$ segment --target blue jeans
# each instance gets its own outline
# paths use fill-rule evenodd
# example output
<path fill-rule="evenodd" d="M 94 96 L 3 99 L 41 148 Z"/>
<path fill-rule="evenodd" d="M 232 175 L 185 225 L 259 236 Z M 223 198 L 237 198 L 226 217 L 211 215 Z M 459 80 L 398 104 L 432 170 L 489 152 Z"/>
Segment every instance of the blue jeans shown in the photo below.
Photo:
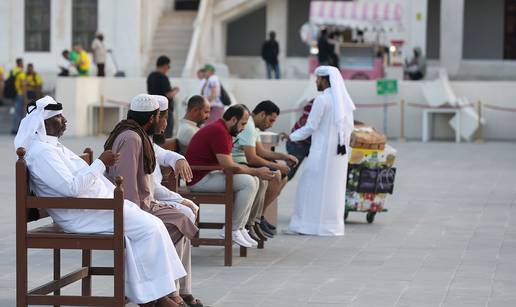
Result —
<path fill-rule="evenodd" d="M 280 79 L 280 77 L 279 64 L 275 63 L 277 64 L 266 63 L 267 78 L 270 79 L 272 79 L 272 71 L 274 71 L 275 75 L 275 79 Z"/>
<path fill-rule="evenodd" d="M 22 95 L 17 95 L 15 99 L 15 110 L 13 115 L 13 119 L 11 132 L 14 134 L 17 133 L 20 123 L 24 115 L 24 96 Z"/>
<path fill-rule="evenodd" d="M 298 159 L 299 163 L 294 167 L 291 168 L 290 171 L 287 176 L 289 181 L 293 178 L 303 160 L 308 156 L 310 148 L 310 144 L 304 143 L 299 143 L 287 142 L 286 145 L 286 149 L 288 153 L 294 156 Z"/>

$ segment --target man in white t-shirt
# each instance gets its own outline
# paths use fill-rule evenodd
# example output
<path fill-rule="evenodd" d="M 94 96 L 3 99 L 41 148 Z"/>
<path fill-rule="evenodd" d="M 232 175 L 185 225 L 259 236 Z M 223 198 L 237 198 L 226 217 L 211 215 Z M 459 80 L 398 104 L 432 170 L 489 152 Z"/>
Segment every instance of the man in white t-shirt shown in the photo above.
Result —
<path fill-rule="evenodd" d="M 211 65 L 207 64 L 204 68 L 207 80 L 206 80 L 201 91 L 203 96 L 209 101 L 211 109 L 209 119 L 205 122 L 208 124 L 217 120 L 221 118 L 224 112 L 224 105 L 221 101 L 221 85 L 218 76 L 215 75 L 215 68 Z"/>
<path fill-rule="evenodd" d="M 177 134 L 177 138 L 179 143 L 179 151 L 182 155 L 186 155 L 186 150 L 190 141 L 195 134 L 201 128 L 199 128 L 203 123 L 207 121 L 210 113 L 210 105 L 206 98 L 198 95 L 194 95 L 188 100 L 187 111 L 183 119 L 180 120 Z"/>

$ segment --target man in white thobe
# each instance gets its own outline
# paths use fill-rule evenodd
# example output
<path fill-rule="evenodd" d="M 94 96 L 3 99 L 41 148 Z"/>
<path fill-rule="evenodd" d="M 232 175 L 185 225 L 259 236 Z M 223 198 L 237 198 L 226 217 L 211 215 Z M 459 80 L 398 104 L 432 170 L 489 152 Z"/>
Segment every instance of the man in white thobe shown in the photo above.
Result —
<path fill-rule="evenodd" d="M 30 188 L 37 196 L 50 197 L 105 198 L 113 198 L 114 185 L 103 174 L 106 167 L 115 164 L 119 155 L 108 151 L 101 154 L 90 166 L 78 156 L 61 144 L 58 139 L 65 132 L 67 120 L 62 116 L 62 106 L 47 95 L 30 107 L 27 116 L 22 120 L 19 131 L 14 142 L 16 148 L 22 147 L 26 149 L 26 160 L 30 175 Z M 179 306 L 166 296 L 176 290 L 174 281 L 186 275 L 166 228 L 160 219 L 140 209 L 135 203 L 124 200 L 125 273 L 125 295 L 133 302 L 150 306 Z M 81 233 L 113 233 L 113 212 L 105 210 L 66 209 L 48 209 L 49 216 L 66 232 Z"/>
<path fill-rule="evenodd" d="M 152 183 L 153 199 L 157 202 L 171 206 L 179 210 L 193 222 L 195 223 L 199 207 L 193 202 L 170 190 L 162 184 L 163 177 L 160 166 L 172 167 L 177 176 L 189 182 L 193 177 L 192 171 L 185 157 L 175 152 L 163 148 L 155 143 L 153 143 L 154 152 L 156 157 L 156 166 L 152 176 Z M 183 300 L 190 306 L 199 307 L 203 306 L 202 302 L 192 295 L 191 247 L 191 242 L 185 235 L 182 240 L 175 244 L 176 250 L 180 258 L 187 273 L 186 276 L 175 282 L 179 293 L 174 293 L 174 296 L 180 295 Z M 159 102 L 160 116 L 158 127 L 159 133 L 164 133 L 167 127 L 168 107 L 168 100 L 165 96 L 157 95 L 150 95 Z"/>
<path fill-rule="evenodd" d="M 353 128 L 353 111 L 355 107 L 345 87 L 340 71 L 334 67 L 328 66 L 320 66 L 315 70 L 317 88 L 321 93 L 316 97 L 305 126 L 291 133 L 289 137 L 290 141 L 298 141 L 306 139 L 311 136 L 311 148 L 305 164 L 304 171 L 300 178 L 297 189 L 295 210 L 290 222 L 290 230 L 300 234 L 321 235 L 344 235 L 344 217 L 347 171 L 350 136 Z"/>

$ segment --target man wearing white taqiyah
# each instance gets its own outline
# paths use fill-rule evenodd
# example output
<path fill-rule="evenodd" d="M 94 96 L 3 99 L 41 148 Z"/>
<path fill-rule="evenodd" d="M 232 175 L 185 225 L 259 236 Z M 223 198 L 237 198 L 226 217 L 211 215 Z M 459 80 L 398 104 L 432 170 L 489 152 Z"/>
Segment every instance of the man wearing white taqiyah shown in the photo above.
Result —
<path fill-rule="evenodd" d="M 315 70 L 317 90 L 323 92 L 316 97 L 305 126 L 291 133 L 289 137 L 290 141 L 298 141 L 303 140 L 311 136 L 312 143 L 303 173 L 300 178 L 297 189 L 295 211 L 290 222 L 290 230 L 301 234 L 322 235 L 344 235 L 344 217 L 347 171 L 350 136 L 353 128 L 353 113 L 355 107 L 346 89 L 340 71 L 332 66 L 320 66 Z"/>
<path fill-rule="evenodd" d="M 176 174 L 186 181 L 192 180 L 192 171 L 185 157 L 175 152 L 165 149 L 154 143 L 153 147 L 156 159 L 156 166 L 152 175 L 152 197 L 156 202 L 174 207 L 190 219 L 194 224 L 196 219 L 199 208 L 195 203 L 170 190 L 161 184 L 163 177 L 160 166 L 168 166 L 173 168 Z M 192 296 L 192 280 L 191 257 L 191 242 L 185 235 L 181 240 L 175 244 L 176 250 L 188 275 L 176 281 L 176 286 L 179 290 L 179 294 L 175 292 L 173 296 L 181 296 L 185 303 L 192 307 L 199 307 L 203 306 L 202 301 Z M 165 96 L 157 95 L 149 95 L 159 103 L 160 117 L 158 124 L 159 133 L 164 133 L 167 125 L 168 109 L 168 100 Z"/>
<path fill-rule="evenodd" d="M 26 151 L 26 161 L 31 176 L 30 187 L 37 196 L 57 197 L 113 198 L 114 185 L 102 175 L 106 167 L 115 164 L 119 156 L 107 150 L 90 165 L 60 143 L 58 139 L 65 132 L 67 120 L 62 116 L 62 105 L 47 95 L 29 107 L 27 116 L 23 119 L 14 141 L 15 148 L 24 147 Z M 132 302 L 152 306 L 179 306 L 166 296 L 176 290 L 174 281 L 186 275 L 182 266 L 166 228 L 160 219 L 140 209 L 135 203 L 125 200 L 124 205 L 125 269 L 125 294 Z M 105 210 L 60 209 L 47 209 L 53 219 L 65 232 L 82 233 L 100 233 L 113 232 L 113 213 Z"/>
<path fill-rule="evenodd" d="M 195 203 L 170 190 L 161 184 L 163 179 L 163 177 L 160 166 L 169 166 L 173 168 L 176 174 L 180 174 L 180 177 L 189 181 L 192 179 L 192 173 L 190 167 L 184 156 L 175 152 L 165 149 L 154 143 L 153 146 L 155 152 L 157 164 L 152 176 L 153 186 L 153 197 L 157 202 L 170 205 L 178 209 L 195 222 L 197 212 L 199 208 Z M 160 129 L 165 128 L 161 126 L 167 124 L 166 119 L 162 120 L 162 114 L 168 110 L 168 100 L 165 96 L 157 95 L 149 95 L 158 101 L 160 109 Z"/>

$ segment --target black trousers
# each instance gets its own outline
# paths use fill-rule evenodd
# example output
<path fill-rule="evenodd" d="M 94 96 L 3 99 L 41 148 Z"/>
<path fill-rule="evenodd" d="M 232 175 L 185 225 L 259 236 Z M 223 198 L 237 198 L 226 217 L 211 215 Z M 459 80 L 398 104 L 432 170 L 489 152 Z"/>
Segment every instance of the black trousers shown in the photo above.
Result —
<path fill-rule="evenodd" d="M 104 63 L 101 63 L 97 64 L 97 76 L 100 77 L 104 77 L 105 75 L 105 65 Z"/>

